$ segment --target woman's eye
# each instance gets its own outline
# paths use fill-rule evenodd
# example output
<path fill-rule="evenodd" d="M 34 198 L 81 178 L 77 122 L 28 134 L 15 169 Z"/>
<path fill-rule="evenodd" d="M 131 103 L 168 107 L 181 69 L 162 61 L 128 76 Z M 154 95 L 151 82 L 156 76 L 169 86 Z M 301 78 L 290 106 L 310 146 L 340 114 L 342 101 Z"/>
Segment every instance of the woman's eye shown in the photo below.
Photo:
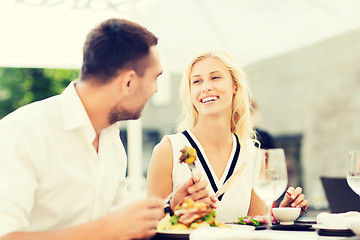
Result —
<path fill-rule="evenodd" d="M 193 84 L 199 83 L 201 81 L 199 80 L 195 80 L 194 79 Z"/>
<path fill-rule="evenodd" d="M 221 77 L 217 76 L 213 76 L 212 79 L 219 79 Z"/>

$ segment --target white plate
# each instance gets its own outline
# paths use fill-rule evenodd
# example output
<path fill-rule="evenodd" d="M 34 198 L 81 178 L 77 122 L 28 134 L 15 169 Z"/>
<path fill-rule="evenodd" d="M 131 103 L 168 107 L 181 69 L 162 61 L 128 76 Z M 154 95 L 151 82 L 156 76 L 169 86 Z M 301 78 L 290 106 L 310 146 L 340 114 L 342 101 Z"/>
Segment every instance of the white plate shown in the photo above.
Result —
<path fill-rule="evenodd" d="M 192 230 L 190 229 L 188 230 L 159 230 L 156 232 L 162 234 L 177 235 L 189 235 Z M 255 230 L 255 227 L 253 226 L 244 225 L 232 224 L 225 224 L 228 226 L 233 229 L 240 229 L 246 231 L 251 231 Z M 214 228 L 219 228 L 217 227 L 211 227 Z M 227 228 L 222 228 L 225 229 Z"/>
<path fill-rule="evenodd" d="M 160 230 L 162 231 L 157 231 L 156 235 L 160 237 L 161 239 L 176 240 L 189 240 L 190 230 Z"/>
<path fill-rule="evenodd" d="M 319 229 L 332 230 L 349 230 L 349 228 L 343 227 L 328 227 L 321 224 L 315 224 L 311 226 L 315 229 Z"/>
<path fill-rule="evenodd" d="M 189 235 L 191 230 L 157 230 L 157 233 L 163 234 L 176 235 Z"/>
<path fill-rule="evenodd" d="M 225 225 L 229 226 L 234 229 L 239 229 L 247 231 L 251 231 L 255 230 L 255 227 L 250 225 L 233 224 L 232 224 L 227 224 Z"/>

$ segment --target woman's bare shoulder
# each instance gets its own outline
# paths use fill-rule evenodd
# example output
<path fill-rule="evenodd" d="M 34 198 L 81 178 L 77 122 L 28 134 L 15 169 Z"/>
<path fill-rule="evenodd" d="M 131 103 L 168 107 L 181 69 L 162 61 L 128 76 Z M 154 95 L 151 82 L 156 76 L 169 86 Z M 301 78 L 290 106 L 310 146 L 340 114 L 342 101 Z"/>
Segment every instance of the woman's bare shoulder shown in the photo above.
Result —
<path fill-rule="evenodd" d="M 153 154 L 171 154 L 172 156 L 172 146 L 170 140 L 166 135 L 165 137 L 163 137 L 161 141 L 155 146 L 153 150 Z"/>

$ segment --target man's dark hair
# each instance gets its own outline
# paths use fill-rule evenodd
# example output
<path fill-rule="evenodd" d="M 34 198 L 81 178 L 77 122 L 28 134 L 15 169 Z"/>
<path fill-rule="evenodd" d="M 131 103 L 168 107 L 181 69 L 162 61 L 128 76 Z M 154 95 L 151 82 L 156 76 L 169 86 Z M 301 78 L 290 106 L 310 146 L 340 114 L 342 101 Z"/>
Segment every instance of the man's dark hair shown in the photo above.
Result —
<path fill-rule="evenodd" d="M 98 83 L 103 84 L 109 81 L 118 74 L 120 70 L 133 69 L 140 76 L 142 76 L 148 66 L 147 56 L 149 52 L 149 48 L 157 44 L 158 39 L 150 31 L 138 24 L 124 19 L 110 19 L 103 22 L 89 33 L 86 39 L 83 50 L 83 63 L 81 71 L 81 80 L 85 80 L 94 77 L 98 80 Z"/>

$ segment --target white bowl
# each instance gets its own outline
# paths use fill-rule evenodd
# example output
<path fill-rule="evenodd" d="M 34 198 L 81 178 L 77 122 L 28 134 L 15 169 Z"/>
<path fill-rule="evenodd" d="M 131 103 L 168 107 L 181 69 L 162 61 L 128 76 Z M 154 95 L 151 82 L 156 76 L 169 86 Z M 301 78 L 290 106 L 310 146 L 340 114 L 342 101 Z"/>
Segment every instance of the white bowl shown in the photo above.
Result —
<path fill-rule="evenodd" d="M 351 222 L 349 223 L 349 227 L 356 235 L 360 237 L 360 218 L 353 218 Z"/>
<path fill-rule="evenodd" d="M 272 211 L 274 216 L 280 223 L 281 224 L 294 224 L 294 221 L 299 217 L 301 208 L 283 207 L 279 208 L 272 208 Z"/>

